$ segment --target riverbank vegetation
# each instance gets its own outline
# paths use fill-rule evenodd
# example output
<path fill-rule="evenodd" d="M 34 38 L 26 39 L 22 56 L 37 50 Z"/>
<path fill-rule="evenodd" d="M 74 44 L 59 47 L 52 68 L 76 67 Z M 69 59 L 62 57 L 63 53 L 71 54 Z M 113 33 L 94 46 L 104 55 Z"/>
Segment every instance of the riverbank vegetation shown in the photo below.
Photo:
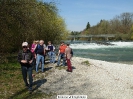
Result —
<path fill-rule="evenodd" d="M 22 81 L 22 76 L 19 63 L 17 61 L 17 53 L 20 48 L 21 50 L 21 45 L 23 41 L 27 41 L 31 44 L 33 40 L 38 40 L 42 39 L 46 42 L 50 40 L 56 44 L 67 37 L 68 33 L 66 29 L 65 23 L 63 18 L 59 15 L 58 10 L 55 3 L 53 2 L 47 3 L 49 2 L 42 2 L 39 0 L 0 0 L 0 68 L 0 80 L 1 78 L 0 83 L 1 83 L 0 88 L 0 98 L 3 99 L 24 99 L 43 98 L 48 97 L 52 94 L 39 93 L 35 93 L 31 95 L 30 96 L 25 87 L 24 89 L 23 79 Z M 105 20 L 101 20 L 97 25 L 93 26 L 91 26 L 88 21 L 86 28 L 83 31 L 79 32 L 72 32 L 73 35 L 86 34 L 117 34 L 116 38 L 114 39 L 119 40 L 133 40 L 133 15 L 130 13 L 123 13 L 123 14 L 109 21 Z M 86 61 L 84 63 L 88 65 L 90 65 L 90 63 Z M 64 69 L 66 68 L 62 68 L 56 67 L 56 69 Z"/>
<path fill-rule="evenodd" d="M 51 40 L 52 42 L 57 43 L 65 37 L 66 37 L 67 33 L 66 26 L 65 28 L 65 23 L 61 16 L 59 15 L 58 10 L 55 3 L 53 2 L 47 3 L 49 2 L 42 2 L 39 0 L 0 0 L 0 42 L 0 53 L 9 53 L 18 51 L 21 47 L 22 42 L 25 41 L 29 42 L 31 44 L 33 40 L 38 40 L 43 39 L 47 44 L 47 41 Z"/>
<path fill-rule="evenodd" d="M 0 68 L 0 80 L 1 78 L 0 83 L 1 83 L 0 88 L 0 99 L 34 99 L 50 97 L 51 94 L 47 94 L 43 93 L 35 92 L 33 94 L 29 95 L 29 93 L 25 87 L 23 81 L 21 72 L 20 65 L 17 61 L 17 54 L 19 49 L 22 49 L 21 45 L 23 41 L 27 41 L 30 45 L 31 44 L 33 40 L 38 40 L 42 39 L 46 42 L 50 40 L 56 44 L 60 43 L 61 40 L 65 39 L 67 32 L 64 20 L 62 18 L 59 14 L 55 3 L 54 2 L 50 3 L 46 2 L 42 2 L 38 0 L 0 0 Z M 34 85 L 33 87 L 37 88 L 38 87 Z M 38 83 L 40 82 L 35 82 Z"/>
<path fill-rule="evenodd" d="M 45 79 L 45 77 L 35 75 L 34 79 L 39 79 L 35 81 L 34 81 L 33 85 L 33 89 L 34 89 L 32 94 L 29 94 L 28 90 L 25 86 L 23 80 L 21 72 L 21 68 L 19 63 L 15 60 L 17 59 L 15 58 L 11 56 L 12 57 L 8 57 L 8 63 L 3 63 L 1 64 L 0 62 L 0 68 L 1 66 L 0 71 L 1 71 L 0 74 L 0 99 L 40 99 L 44 98 L 49 99 L 50 96 L 54 94 L 55 93 L 45 94 L 47 93 L 42 93 L 38 91 L 39 92 L 35 91 L 39 88 L 38 83 L 42 82 L 41 81 L 40 79 Z M 47 66 L 48 65 L 45 65 L 45 69 Z M 35 71 L 32 72 L 35 74 Z"/>
<path fill-rule="evenodd" d="M 119 15 L 114 17 L 113 19 L 109 20 L 103 20 L 105 19 L 100 20 L 100 22 L 93 26 L 91 26 L 91 25 L 88 21 L 87 24 L 84 30 L 80 32 L 73 31 L 72 30 L 71 35 L 87 35 L 91 34 L 92 35 L 107 34 L 115 34 L 115 37 L 110 39 L 111 40 L 133 40 L 133 13 L 130 13 L 127 12 L 123 13 Z M 80 38 L 80 40 L 89 40 L 86 38 Z M 103 38 L 97 38 L 94 40 L 103 40 Z"/>

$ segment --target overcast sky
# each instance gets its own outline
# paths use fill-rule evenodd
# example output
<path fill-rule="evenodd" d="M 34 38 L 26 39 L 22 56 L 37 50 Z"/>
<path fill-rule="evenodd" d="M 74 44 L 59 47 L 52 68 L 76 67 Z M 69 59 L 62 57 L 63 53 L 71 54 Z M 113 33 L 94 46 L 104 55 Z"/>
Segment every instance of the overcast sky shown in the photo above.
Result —
<path fill-rule="evenodd" d="M 68 30 L 73 31 L 81 31 L 86 28 L 87 23 L 89 22 L 91 26 L 95 25 L 100 22 L 101 19 L 109 20 L 114 18 L 117 15 L 119 15 L 125 12 L 133 13 L 133 0 L 43 0 L 48 2 L 53 1 L 57 2 L 56 3 L 56 5 L 59 10 L 59 15 L 64 19 Z"/>

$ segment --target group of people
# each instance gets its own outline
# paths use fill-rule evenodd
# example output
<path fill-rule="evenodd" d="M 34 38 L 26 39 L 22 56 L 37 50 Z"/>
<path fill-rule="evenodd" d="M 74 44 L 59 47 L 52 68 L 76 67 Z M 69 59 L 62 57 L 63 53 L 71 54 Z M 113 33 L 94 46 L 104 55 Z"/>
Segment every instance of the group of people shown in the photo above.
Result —
<path fill-rule="evenodd" d="M 29 90 L 30 93 L 32 93 L 32 85 L 33 79 L 32 70 L 35 65 L 35 69 L 36 73 L 38 73 L 39 65 L 40 63 L 41 65 L 41 71 L 44 72 L 45 57 L 47 53 L 48 54 L 50 61 L 50 63 L 55 63 L 55 56 L 56 58 L 55 48 L 53 44 L 52 45 L 51 41 L 48 41 L 48 45 L 47 46 L 45 45 L 43 40 L 39 40 L 41 41 L 33 41 L 33 43 L 30 48 L 27 42 L 23 42 L 22 45 L 22 49 L 23 50 L 19 51 L 18 56 L 18 61 L 21 65 L 21 67 L 23 78 L 25 85 Z M 69 44 L 65 44 L 64 42 L 61 42 L 61 44 L 59 48 L 58 55 L 57 67 L 58 66 L 60 66 L 60 62 L 62 58 L 63 60 L 63 66 L 65 66 L 67 62 L 67 65 L 68 67 L 66 71 L 68 72 L 72 72 L 72 68 L 70 59 L 71 59 L 73 53 L 71 47 L 70 49 Z M 27 75 L 28 73 L 29 82 L 29 84 L 27 80 Z"/>
<path fill-rule="evenodd" d="M 59 48 L 58 55 L 58 59 L 57 66 L 61 65 L 60 64 L 60 60 L 63 59 L 63 66 L 67 65 L 66 64 L 67 61 L 68 70 L 67 68 L 68 73 L 69 72 L 73 72 L 72 71 L 71 61 L 70 60 L 73 54 L 72 48 L 69 47 L 69 44 L 64 44 L 66 43 L 62 42 Z"/>

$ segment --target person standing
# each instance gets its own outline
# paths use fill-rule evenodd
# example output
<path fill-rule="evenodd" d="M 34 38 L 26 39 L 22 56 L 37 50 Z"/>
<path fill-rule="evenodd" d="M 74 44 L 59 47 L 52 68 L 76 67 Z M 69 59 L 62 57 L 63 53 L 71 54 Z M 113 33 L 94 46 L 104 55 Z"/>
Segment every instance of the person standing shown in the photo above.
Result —
<path fill-rule="evenodd" d="M 47 53 L 46 52 L 46 48 L 47 48 L 45 43 L 44 42 L 43 46 L 45 50 L 44 57 L 44 65 L 45 63 L 45 58 Z"/>
<path fill-rule="evenodd" d="M 36 41 L 33 41 L 32 45 L 31 46 L 30 50 L 32 53 L 34 57 L 33 64 L 33 69 L 35 69 L 36 62 L 35 55 L 35 50 L 37 43 L 36 45 Z"/>
<path fill-rule="evenodd" d="M 37 55 L 36 54 L 36 48 L 38 44 L 39 46 L 39 40 L 37 40 L 35 41 L 36 45 L 34 50 L 35 54 L 35 60 Z"/>
<path fill-rule="evenodd" d="M 65 42 L 62 42 L 59 48 L 58 55 L 58 59 L 57 66 L 61 65 L 60 64 L 61 59 L 63 59 L 63 65 L 64 67 L 66 63 L 65 54 L 65 50 L 67 46 L 63 43 Z"/>
<path fill-rule="evenodd" d="M 67 70 L 68 72 L 72 72 L 71 60 L 70 60 L 72 56 L 72 50 L 69 46 L 69 44 L 67 44 L 67 48 L 65 50 L 65 54 L 67 62 L 68 69 Z"/>
<path fill-rule="evenodd" d="M 45 49 L 43 43 L 44 45 L 44 41 L 42 40 L 40 40 L 38 45 L 37 45 L 35 50 L 36 54 L 36 73 L 38 73 L 39 64 L 41 63 L 41 67 L 43 73 L 44 71 L 44 65 L 45 53 Z"/>
<path fill-rule="evenodd" d="M 32 92 L 32 85 L 33 81 L 32 74 L 32 67 L 33 55 L 29 49 L 28 48 L 28 43 L 27 42 L 23 42 L 22 45 L 23 50 L 19 51 L 18 56 L 18 61 L 21 65 L 22 74 L 25 85 L 28 89 L 31 94 Z M 28 73 L 29 82 L 29 84 L 27 80 L 27 75 Z"/>
<path fill-rule="evenodd" d="M 48 41 L 47 49 L 48 51 L 48 55 L 50 59 L 50 63 L 55 63 L 55 51 L 54 53 L 55 48 L 51 43 L 51 41 Z"/>
<path fill-rule="evenodd" d="M 36 43 L 36 41 L 33 41 L 32 46 L 31 44 L 31 49 L 30 49 L 34 56 L 35 53 Z"/>

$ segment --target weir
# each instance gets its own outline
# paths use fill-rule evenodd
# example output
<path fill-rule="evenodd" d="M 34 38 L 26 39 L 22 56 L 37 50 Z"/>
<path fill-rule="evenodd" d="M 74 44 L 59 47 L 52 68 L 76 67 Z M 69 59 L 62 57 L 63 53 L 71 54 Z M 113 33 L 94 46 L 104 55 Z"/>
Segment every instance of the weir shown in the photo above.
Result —
<path fill-rule="evenodd" d="M 103 41 L 89 41 L 77 40 L 73 41 L 69 40 L 67 40 L 63 42 L 72 44 L 79 43 L 95 43 L 99 45 L 115 45 L 110 43 L 111 42 Z"/>
<path fill-rule="evenodd" d="M 105 34 L 93 35 L 89 34 L 91 35 L 71 35 L 67 37 L 69 38 L 73 38 L 73 42 L 74 41 L 78 40 L 75 38 L 88 38 L 88 41 L 93 41 L 93 38 L 105 38 L 105 41 L 108 41 L 110 37 L 111 38 L 114 38 L 115 36 L 115 34 Z"/>

